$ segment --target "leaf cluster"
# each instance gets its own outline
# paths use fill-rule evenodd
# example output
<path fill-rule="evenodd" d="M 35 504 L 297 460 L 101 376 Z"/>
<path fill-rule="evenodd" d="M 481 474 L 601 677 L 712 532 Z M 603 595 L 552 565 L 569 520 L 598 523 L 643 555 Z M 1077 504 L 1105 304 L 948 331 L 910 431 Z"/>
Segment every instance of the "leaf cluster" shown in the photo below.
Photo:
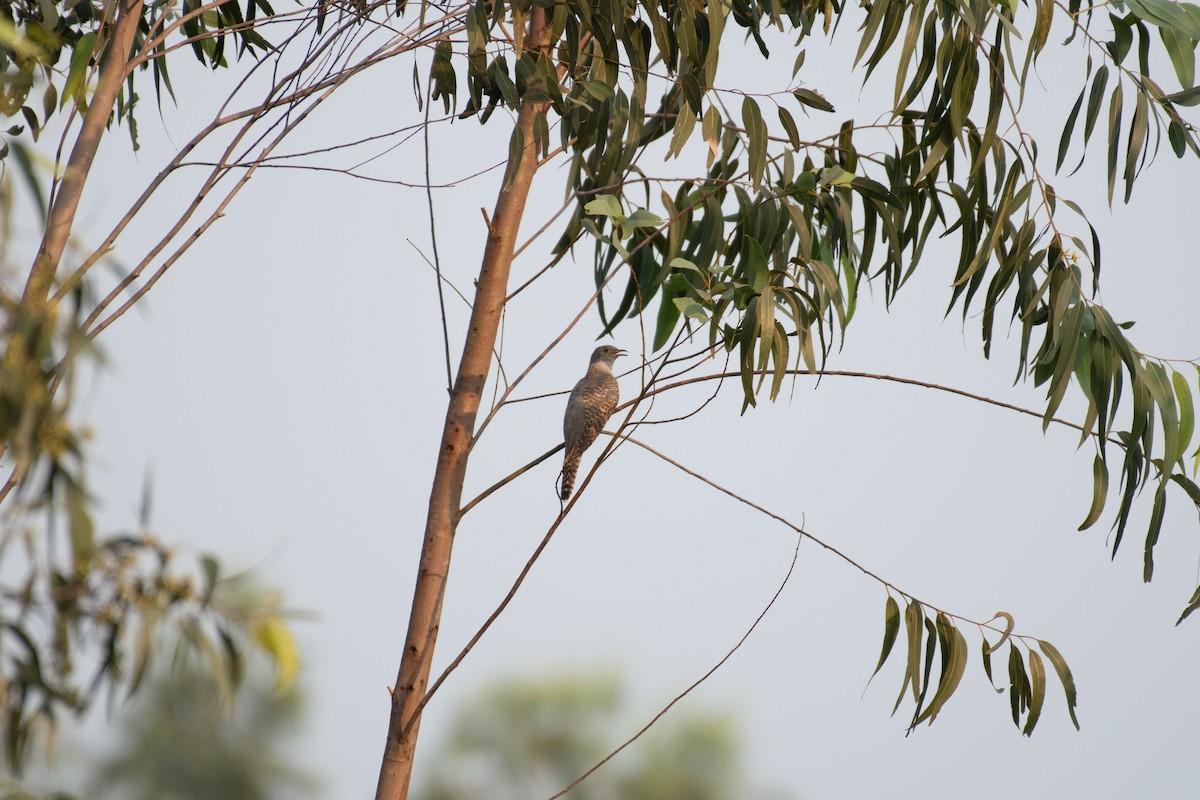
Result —
<path fill-rule="evenodd" d="M 18 136 L 27 127 L 35 141 L 54 114 L 65 110 L 86 112 L 95 70 L 107 56 L 113 15 L 106 17 L 105 4 L 91 0 L 0 0 L 0 117 L 20 117 L 26 125 L 9 128 L 8 136 Z M 139 5 L 140 18 L 130 57 L 144 56 L 139 69 L 150 69 L 159 104 L 164 92 L 174 100 L 166 53 L 186 43 L 200 62 L 214 69 L 227 66 L 227 50 L 255 57 L 272 47 L 257 29 L 257 24 L 276 15 L 268 0 L 245 0 L 244 8 L 237 0 L 221 2 L 185 0 L 180 4 L 156 1 Z M 137 149 L 135 72 L 130 72 L 117 102 L 113 120 L 127 122 L 133 147 Z M 0 160 L 10 151 L 7 142 L 0 141 Z M 41 98 L 32 99 L 37 89 Z"/>
<path fill-rule="evenodd" d="M 911 697 L 914 708 L 909 727 L 910 731 L 926 721 L 931 725 L 961 683 L 969 657 L 969 647 L 955 620 L 942 611 L 930 611 L 914 598 L 907 598 L 903 619 L 906 645 L 903 681 L 893 709 L 894 715 L 907 696 Z M 981 662 L 988 681 L 1000 694 L 1004 688 L 997 688 L 993 672 L 992 655 L 1008 644 L 1008 692 L 1013 722 L 1024 735 L 1031 736 L 1045 703 L 1047 674 L 1043 655 L 1048 659 L 1063 688 L 1071 721 L 1078 730 L 1079 724 L 1076 714 L 1077 694 L 1073 676 L 1061 652 L 1047 641 L 1012 635 L 1013 618 L 1003 611 L 995 618 L 1004 618 L 1008 625 L 994 645 L 981 633 Z M 885 628 L 881 654 L 872 676 L 877 675 L 890 656 L 899 638 L 902 617 L 899 602 L 889 593 L 885 606 Z M 933 668 L 936 658 L 940 664 L 935 683 Z"/>

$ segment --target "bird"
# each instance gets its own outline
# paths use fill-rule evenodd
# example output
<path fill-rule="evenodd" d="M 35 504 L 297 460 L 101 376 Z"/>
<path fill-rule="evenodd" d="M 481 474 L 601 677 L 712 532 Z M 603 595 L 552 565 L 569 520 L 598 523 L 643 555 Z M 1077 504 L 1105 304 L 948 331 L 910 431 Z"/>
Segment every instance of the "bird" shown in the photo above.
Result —
<path fill-rule="evenodd" d="M 620 348 L 608 344 L 595 349 L 590 358 L 589 366 L 585 375 L 574 387 L 569 398 L 564 417 L 564 456 L 560 499 L 565 502 L 571 495 L 582 454 L 595 441 L 619 402 L 619 385 L 612 371 L 614 361 L 626 353 Z"/>

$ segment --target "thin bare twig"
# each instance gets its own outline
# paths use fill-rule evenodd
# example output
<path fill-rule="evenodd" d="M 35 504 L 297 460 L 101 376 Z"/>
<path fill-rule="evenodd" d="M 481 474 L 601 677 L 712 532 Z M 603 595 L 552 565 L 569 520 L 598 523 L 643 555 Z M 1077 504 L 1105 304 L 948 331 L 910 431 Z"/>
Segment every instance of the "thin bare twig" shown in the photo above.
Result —
<path fill-rule="evenodd" d="M 722 493 L 779 522 L 804 538 L 808 539 L 865 575 L 871 578 L 889 590 L 909 599 L 917 599 L 914 595 L 896 586 L 840 550 L 810 533 L 802 527 L 693 470 L 646 444 L 629 436 L 619 436 L 627 441 L 645 450 L 678 469 Z M 994 619 L 984 622 L 972 619 L 920 600 L 921 605 L 967 624 L 1000 632 L 1004 632 L 991 624 Z M 1010 636 L 1021 640 L 1036 639 L 1028 634 L 1014 634 Z M 617 439 L 618 434 L 607 434 Z"/>
<path fill-rule="evenodd" d="M 565 444 L 561 443 L 489 487 L 469 502 L 459 511 L 458 519 L 460 519 L 474 507 L 496 491 L 526 472 L 549 458 L 564 448 Z"/>
<path fill-rule="evenodd" d="M 423 127 L 425 190 L 428 213 L 429 229 L 433 255 L 433 264 L 436 275 L 437 294 L 443 337 L 446 378 L 446 387 L 448 392 L 452 392 L 453 382 L 448 325 L 440 261 L 432 187 L 429 130 L 430 113 L 432 105 L 432 82 L 427 85 Z"/>
<path fill-rule="evenodd" d="M 675 697 L 638 731 L 577 779 L 549 799 L 554 800 L 562 797 L 589 777 L 641 736 L 679 702 L 715 673 L 741 648 L 774 605 L 789 582 L 798 559 L 800 543 L 804 540 L 801 535 L 797 540 L 790 564 L 782 581 L 770 600 L 735 645 L 714 665 L 698 679 Z"/>

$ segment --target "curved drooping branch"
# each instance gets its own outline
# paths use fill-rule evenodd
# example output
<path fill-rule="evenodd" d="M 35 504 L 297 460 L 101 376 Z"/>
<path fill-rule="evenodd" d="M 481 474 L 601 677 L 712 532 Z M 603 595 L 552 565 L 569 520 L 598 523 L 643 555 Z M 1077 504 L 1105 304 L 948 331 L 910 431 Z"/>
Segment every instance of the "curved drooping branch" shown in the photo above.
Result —
<path fill-rule="evenodd" d="M 719 670 L 745 643 L 761 622 L 774 606 L 792 577 L 799 555 L 799 547 L 804 538 L 799 536 L 789 566 L 779 586 L 765 606 L 738 641 L 708 670 L 699 678 L 679 693 L 636 732 L 575 780 L 548 800 L 557 800 L 565 795 L 601 768 L 622 751 L 642 736 L 677 704 Z"/>

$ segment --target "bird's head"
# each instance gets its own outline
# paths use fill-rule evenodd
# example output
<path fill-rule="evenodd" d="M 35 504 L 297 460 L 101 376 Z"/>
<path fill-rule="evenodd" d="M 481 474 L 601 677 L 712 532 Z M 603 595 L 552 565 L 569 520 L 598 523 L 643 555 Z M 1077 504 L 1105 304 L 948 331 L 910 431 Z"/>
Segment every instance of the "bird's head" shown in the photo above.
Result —
<path fill-rule="evenodd" d="M 616 359 L 626 354 L 623 349 L 610 345 L 603 345 L 595 349 L 591 357 L 590 363 L 603 362 L 611 368 Z"/>

